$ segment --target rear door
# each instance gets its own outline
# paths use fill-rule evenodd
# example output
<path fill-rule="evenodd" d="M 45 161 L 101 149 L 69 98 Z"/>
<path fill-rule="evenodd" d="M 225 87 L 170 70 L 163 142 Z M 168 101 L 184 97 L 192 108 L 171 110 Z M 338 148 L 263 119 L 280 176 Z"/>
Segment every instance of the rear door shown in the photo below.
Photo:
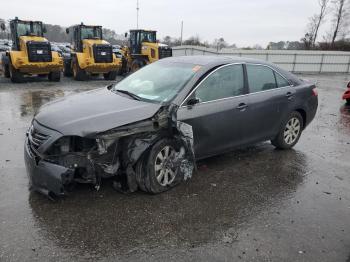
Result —
<path fill-rule="evenodd" d="M 274 137 L 277 134 L 283 120 L 289 111 L 295 95 L 295 90 L 284 77 L 269 67 L 264 65 L 246 64 L 249 92 L 249 99 L 248 120 L 242 141 L 247 144 L 270 139 Z"/>
<path fill-rule="evenodd" d="M 244 72 L 242 64 L 235 64 L 221 67 L 207 76 L 189 96 L 183 105 L 178 111 L 178 119 L 187 123 L 193 127 L 194 137 L 194 145 L 196 157 L 200 158 L 212 155 L 224 151 L 229 148 L 238 144 L 241 138 L 241 131 L 242 123 L 245 117 L 248 101 L 246 85 L 244 76 Z M 191 99 L 198 99 L 198 103 L 192 106 L 187 106 L 187 102 Z"/>

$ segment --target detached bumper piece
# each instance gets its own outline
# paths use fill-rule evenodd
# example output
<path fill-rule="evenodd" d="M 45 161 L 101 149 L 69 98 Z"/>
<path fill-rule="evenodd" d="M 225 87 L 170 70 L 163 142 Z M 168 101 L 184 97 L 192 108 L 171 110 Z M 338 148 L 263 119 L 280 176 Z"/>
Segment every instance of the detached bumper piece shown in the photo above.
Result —
<path fill-rule="evenodd" d="M 61 166 L 44 161 L 39 159 L 39 156 L 35 156 L 31 151 L 32 151 L 29 144 L 29 142 L 27 139 L 25 146 L 25 163 L 30 183 L 32 189 L 50 197 L 52 193 L 58 196 L 63 196 L 65 192 L 64 186 L 69 184 L 73 180 L 74 174 L 74 170 Z"/>

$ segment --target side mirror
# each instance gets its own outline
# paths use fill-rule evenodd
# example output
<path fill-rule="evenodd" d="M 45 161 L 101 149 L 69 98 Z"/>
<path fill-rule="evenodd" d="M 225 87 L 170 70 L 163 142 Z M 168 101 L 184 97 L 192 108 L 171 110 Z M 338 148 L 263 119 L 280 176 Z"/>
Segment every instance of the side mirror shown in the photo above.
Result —
<path fill-rule="evenodd" d="M 350 81 L 347 86 L 347 88 L 350 88 Z"/>
<path fill-rule="evenodd" d="M 4 23 L 1 23 L 0 27 L 2 31 L 5 31 L 6 27 Z"/>
<path fill-rule="evenodd" d="M 194 106 L 194 105 L 199 103 L 201 101 L 197 98 L 192 98 L 188 100 L 187 103 L 188 106 Z"/>
<path fill-rule="evenodd" d="M 128 33 L 127 32 L 124 34 L 125 38 L 129 37 L 128 36 Z"/>
<path fill-rule="evenodd" d="M 69 28 L 66 28 L 66 34 L 69 34 L 70 31 Z"/>
<path fill-rule="evenodd" d="M 45 25 L 43 28 L 43 33 L 47 33 L 47 29 Z"/>

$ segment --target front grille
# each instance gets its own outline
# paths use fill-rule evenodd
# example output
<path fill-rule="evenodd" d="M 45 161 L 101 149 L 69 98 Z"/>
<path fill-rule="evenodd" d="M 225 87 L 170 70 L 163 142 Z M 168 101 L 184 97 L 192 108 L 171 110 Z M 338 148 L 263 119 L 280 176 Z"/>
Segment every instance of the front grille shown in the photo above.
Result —
<path fill-rule="evenodd" d="M 112 63 L 113 61 L 113 57 L 112 46 L 110 45 L 94 45 L 93 47 L 93 51 L 95 63 Z"/>
<path fill-rule="evenodd" d="M 32 147 L 36 150 L 45 142 L 49 139 L 50 136 L 46 134 L 45 134 L 41 131 L 37 130 L 37 129 L 34 125 L 30 128 L 29 133 L 29 138 L 30 146 Z"/>
<path fill-rule="evenodd" d="M 168 57 L 172 57 L 172 48 L 170 47 L 159 47 L 159 59 L 160 59 Z"/>
<path fill-rule="evenodd" d="M 51 47 L 49 42 L 41 42 L 33 41 L 29 41 L 27 42 L 27 46 L 28 56 L 29 62 L 52 62 L 52 58 Z"/>

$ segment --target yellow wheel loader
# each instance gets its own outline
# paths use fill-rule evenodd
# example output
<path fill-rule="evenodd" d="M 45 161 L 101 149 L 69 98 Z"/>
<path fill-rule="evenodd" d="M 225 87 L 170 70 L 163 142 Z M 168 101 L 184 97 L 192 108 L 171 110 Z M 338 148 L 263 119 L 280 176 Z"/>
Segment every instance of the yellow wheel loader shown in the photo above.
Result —
<path fill-rule="evenodd" d="M 82 23 L 66 29 L 67 34 L 70 34 L 73 49 L 71 55 L 71 59 L 65 62 L 65 69 L 64 71 L 66 76 L 73 75 L 74 79 L 80 81 L 88 80 L 90 75 L 94 76 L 102 74 L 106 80 L 115 80 L 118 73 L 122 65 L 122 61 L 121 58 L 117 58 L 113 52 L 112 45 L 103 39 L 101 26 L 89 26 Z"/>
<path fill-rule="evenodd" d="M 122 50 L 124 57 L 125 57 L 127 66 L 124 67 L 127 72 L 133 72 L 148 64 L 152 63 L 160 59 L 172 56 L 172 50 L 169 46 L 162 44 L 158 43 L 156 37 L 156 31 L 148 30 L 141 30 L 130 30 L 129 42 L 128 46 L 123 47 Z M 125 37 L 129 36 L 126 32 Z"/>
<path fill-rule="evenodd" d="M 47 76 L 50 81 L 60 81 L 60 75 L 63 68 L 63 60 L 58 52 L 51 51 L 51 47 L 50 43 L 43 35 L 46 31 L 46 30 L 41 21 L 28 21 L 20 20 L 16 17 L 15 19 L 10 21 L 10 29 L 12 42 L 13 44 L 11 50 L 4 53 L 1 57 L 1 63 L 0 67 L 5 77 L 10 78 L 12 82 L 20 83 L 25 81 L 25 76 L 30 75 Z M 1 29 L 5 31 L 5 25 L 1 23 Z"/>

